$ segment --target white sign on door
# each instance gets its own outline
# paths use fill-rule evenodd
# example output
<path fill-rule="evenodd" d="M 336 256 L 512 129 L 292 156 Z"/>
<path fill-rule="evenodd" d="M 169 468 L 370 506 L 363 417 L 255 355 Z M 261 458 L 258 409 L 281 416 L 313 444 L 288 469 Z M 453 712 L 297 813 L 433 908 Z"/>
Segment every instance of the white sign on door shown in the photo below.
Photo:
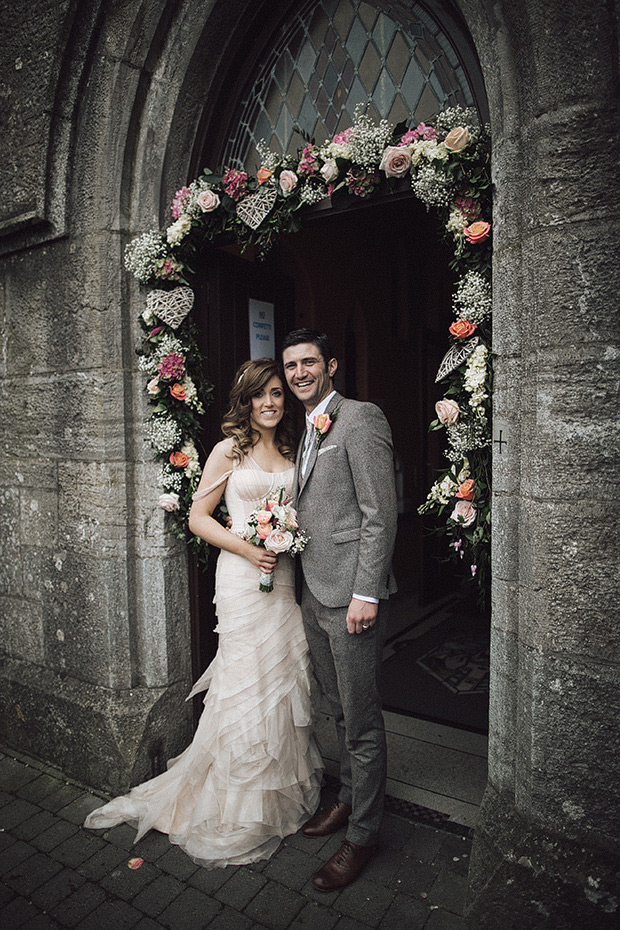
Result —
<path fill-rule="evenodd" d="M 274 308 L 274 304 L 249 298 L 249 305 L 250 358 L 255 359 L 265 357 L 275 359 Z"/>

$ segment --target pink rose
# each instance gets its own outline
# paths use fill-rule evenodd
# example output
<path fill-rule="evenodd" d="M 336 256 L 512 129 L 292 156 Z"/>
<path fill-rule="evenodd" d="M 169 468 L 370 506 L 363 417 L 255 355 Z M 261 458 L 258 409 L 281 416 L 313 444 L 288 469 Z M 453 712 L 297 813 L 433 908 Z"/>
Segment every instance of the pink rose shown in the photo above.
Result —
<path fill-rule="evenodd" d="M 408 172 L 411 166 L 411 153 L 407 146 L 389 146 L 384 150 L 379 169 L 384 171 L 387 177 L 392 177 L 401 178 Z"/>
<path fill-rule="evenodd" d="M 262 540 L 266 540 L 272 531 L 268 524 L 259 524 L 257 530 L 257 534 L 258 538 Z"/>
<path fill-rule="evenodd" d="M 286 553 L 291 547 L 294 540 L 292 535 L 289 531 L 273 530 L 265 541 L 265 548 L 275 553 Z"/>
<path fill-rule="evenodd" d="M 267 510 L 257 511 L 256 516 L 257 522 L 262 525 L 267 524 L 271 521 L 272 515 L 270 511 Z"/>
<path fill-rule="evenodd" d="M 179 495 L 173 492 L 168 493 L 162 493 L 159 498 L 159 506 L 168 512 L 173 512 L 179 510 Z"/>
<path fill-rule="evenodd" d="M 338 176 L 338 168 L 335 159 L 329 159 L 324 164 L 320 170 L 320 173 L 327 184 L 331 184 Z"/>
<path fill-rule="evenodd" d="M 449 151 L 454 152 L 460 152 L 471 142 L 472 136 L 468 129 L 464 127 L 454 127 L 447 135 L 444 140 L 444 144 Z"/>
<path fill-rule="evenodd" d="M 476 244 L 485 240 L 489 237 L 491 226 L 488 222 L 479 220 L 472 223 L 463 230 L 465 238 L 470 244 Z"/>
<path fill-rule="evenodd" d="M 219 195 L 210 190 L 205 190 L 197 197 L 197 202 L 203 212 L 211 212 L 219 207 L 220 201 Z"/>
<path fill-rule="evenodd" d="M 280 186 L 284 194 L 288 195 L 294 190 L 298 183 L 298 178 L 296 173 L 290 170 L 286 169 L 281 172 L 279 180 Z"/>
<path fill-rule="evenodd" d="M 444 398 L 444 399 L 436 403 L 435 408 L 439 421 L 444 425 L 453 425 L 457 420 L 460 413 L 460 409 L 455 401 Z"/>
<path fill-rule="evenodd" d="M 451 519 L 466 527 L 471 525 L 476 520 L 476 508 L 474 504 L 468 501 L 463 500 L 459 500 L 456 505 L 451 515 Z"/>
<path fill-rule="evenodd" d="M 156 376 L 148 382 L 147 387 L 147 392 L 151 395 L 156 395 L 160 393 L 159 380 Z"/>

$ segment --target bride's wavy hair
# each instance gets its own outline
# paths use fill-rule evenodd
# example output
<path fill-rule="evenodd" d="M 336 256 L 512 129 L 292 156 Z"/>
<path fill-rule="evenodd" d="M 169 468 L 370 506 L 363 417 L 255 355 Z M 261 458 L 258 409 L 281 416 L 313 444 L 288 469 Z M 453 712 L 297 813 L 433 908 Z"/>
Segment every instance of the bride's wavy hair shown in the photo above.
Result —
<path fill-rule="evenodd" d="M 229 396 L 229 408 L 224 416 L 221 429 L 224 436 L 233 438 L 233 454 L 242 460 L 259 439 L 259 433 L 251 426 L 252 397 L 265 387 L 268 382 L 275 376 L 281 379 L 285 401 L 284 414 L 276 429 L 275 439 L 277 448 L 284 457 L 293 460 L 295 455 L 295 446 L 291 414 L 283 375 L 277 362 L 269 358 L 262 358 L 245 362 L 236 373 Z"/>

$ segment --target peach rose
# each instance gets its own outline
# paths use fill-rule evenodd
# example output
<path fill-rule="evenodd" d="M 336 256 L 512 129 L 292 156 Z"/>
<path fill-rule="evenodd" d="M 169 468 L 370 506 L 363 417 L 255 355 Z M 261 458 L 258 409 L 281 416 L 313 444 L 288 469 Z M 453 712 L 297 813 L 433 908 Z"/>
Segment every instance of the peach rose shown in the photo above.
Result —
<path fill-rule="evenodd" d="M 296 173 L 290 170 L 286 169 L 281 172 L 279 181 L 281 189 L 286 196 L 294 190 L 298 183 L 298 177 Z"/>
<path fill-rule="evenodd" d="M 324 164 L 320 170 L 320 173 L 326 183 L 331 184 L 338 176 L 338 167 L 335 159 L 328 159 Z"/>
<path fill-rule="evenodd" d="M 177 382 L 170 386 L 170 393 L 176 400 L 183 401 L 187 401 L 187 393 L 183 385 Z"/>
<path fill-rule="evenodd" d="M 160 393 L 159 380 L 158 378 L 152 378 L 147 385 L 147 392 L 151 395 L 156 395 Z"/>
<path fill-rule="evenodd" d="M 159 497 L 159 506 L 168 512 L 173 512 L 179 510 L 179 495 L 173 492 L 168 493 L 162 493 Z"/>
<path fill-rule="evenodd" d="M 384 171 L 387 177 L 392 177 L 401 178 L 408 172 L 411 166 L 411 150 L 406 146 L 389 146 L 384 150 L 379 169 Z"/>
<path fill-rule="evenodd" d="M 476 325 L 464 320 L 457 320 L 449 328 L 450 333 L 456 338 L 459 339 L 467 338 L 473 334 L 477 328 Z"/>
<path fill-rule="evenodd" d="M 443 400 L 439 401 L 435 404 L 435 408 L 439 421 L 444 425 L 453 425 L 457 420 L 460 413 L 460 409 L 455 401 L 444 398 Z"/>
<path fill-rule="evenodd" d="M 265 541 L 272 531 L 270 526 L 266 524 L 259 524 L 257 530 L 257 534 L 258 538 Z"/>
<path fill-rule="evenodd" d="M 329 429 L 331 425 L 332 421 L 327 413 L 321 413 L 323 414 L 316 415 L 313 419 L 314 425 L 316 430 L 321 434 L 325 434 Z"/>
<path fill-rule="evenodd" d="M 265 167 L 261 167 L 257 173 L 257 178 L 259 185 L 266 183 L 271 177 L 273 173 L 271 170 Z"/>
<path fill-rule="evenodd" d="M 273 552 L 278 554 L 287 552 L 293 544 L 293 536 L 289 531 L 273 530 L 265 541 L 265 548 Z"/>
<path fill-rule="evenodd" d="M 272 516 L 271 512 L 267 510 L 257 511 L 256 516 L 257 522 L 262 525 L 268 524 L 271 520 Z"/>
<path fill-rule="evenodd" d="M 188 456 L 184 453 L 180 452 L 172 452 L 169 457 L 169 461 L 172 466 L 178 468 L 186 468 L 189 464 L 190 460 Z"/>
<path fill-rule="evenodd" d="M 475 481 L 470 478 L 461 484 L 458 491 L 455 496 L 464 501 L 469 501 L 473 500 L 475 491 Z"/>
<path fill-rule="evenodd" d="M 444 140 L 444 144 L 449 151 L 454 152 L 460 152 L 471 142 L 472 136 L 468 129 L 464 127 L 454 127 L 447 135 Z"/>
<path fill-rule="evenodd" d="M 468 501 L 463 500 L 459 500 L 456 505 L 451 515 L 451 519 L 466 527 L 471 525 L 476 520 L 476 508 L 474 504 Z"/>
<path fill-rule="evenodd" d="M 220 197 L 211 190 L 205 190 L 197 197 L 197 202 L 203 212 L 212 212 L 220 205 Z"/>
<path fill-rule="evenodd" d="M 491 224 L 485 221 L 477 221 L 464 228 L 463 232 L 467 241 L 472 244 L 484 241 L 489 237 L 491 226 Z"/>

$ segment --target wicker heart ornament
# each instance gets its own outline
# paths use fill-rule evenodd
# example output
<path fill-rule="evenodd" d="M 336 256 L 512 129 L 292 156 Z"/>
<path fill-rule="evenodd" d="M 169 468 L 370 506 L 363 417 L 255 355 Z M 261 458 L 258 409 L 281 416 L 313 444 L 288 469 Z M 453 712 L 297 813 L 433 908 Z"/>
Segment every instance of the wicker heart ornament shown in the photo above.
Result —
<path fill-rule="evenodd" d="M 453 371 L 457 369 L 473 352 L 480 342 L 479 337 L 475 336 L 460 344 L 454 345 L 448 350 L 441 363 L 435 381 L 436 383 L 442 380 Z"/>
<path fill-rule="evenodd" d="M 153 313 L 157 318 L 176 330 L 192 309 L 194 302 L 194 293 L 190 287 L 181 286 L 169 291 L 158 289 L 151 291 L 147 296 L 147 309 Z"/>
<path fill-rule="evenodd" d="M 247 225 L 255 231 L 272 209 L 275 203 L 277 195 L 277 190 L 273 187 L 268 187 L 260 190 L 254 194 L 247 197 L 237 205 L 236 210 L 238 217 Z"/>

